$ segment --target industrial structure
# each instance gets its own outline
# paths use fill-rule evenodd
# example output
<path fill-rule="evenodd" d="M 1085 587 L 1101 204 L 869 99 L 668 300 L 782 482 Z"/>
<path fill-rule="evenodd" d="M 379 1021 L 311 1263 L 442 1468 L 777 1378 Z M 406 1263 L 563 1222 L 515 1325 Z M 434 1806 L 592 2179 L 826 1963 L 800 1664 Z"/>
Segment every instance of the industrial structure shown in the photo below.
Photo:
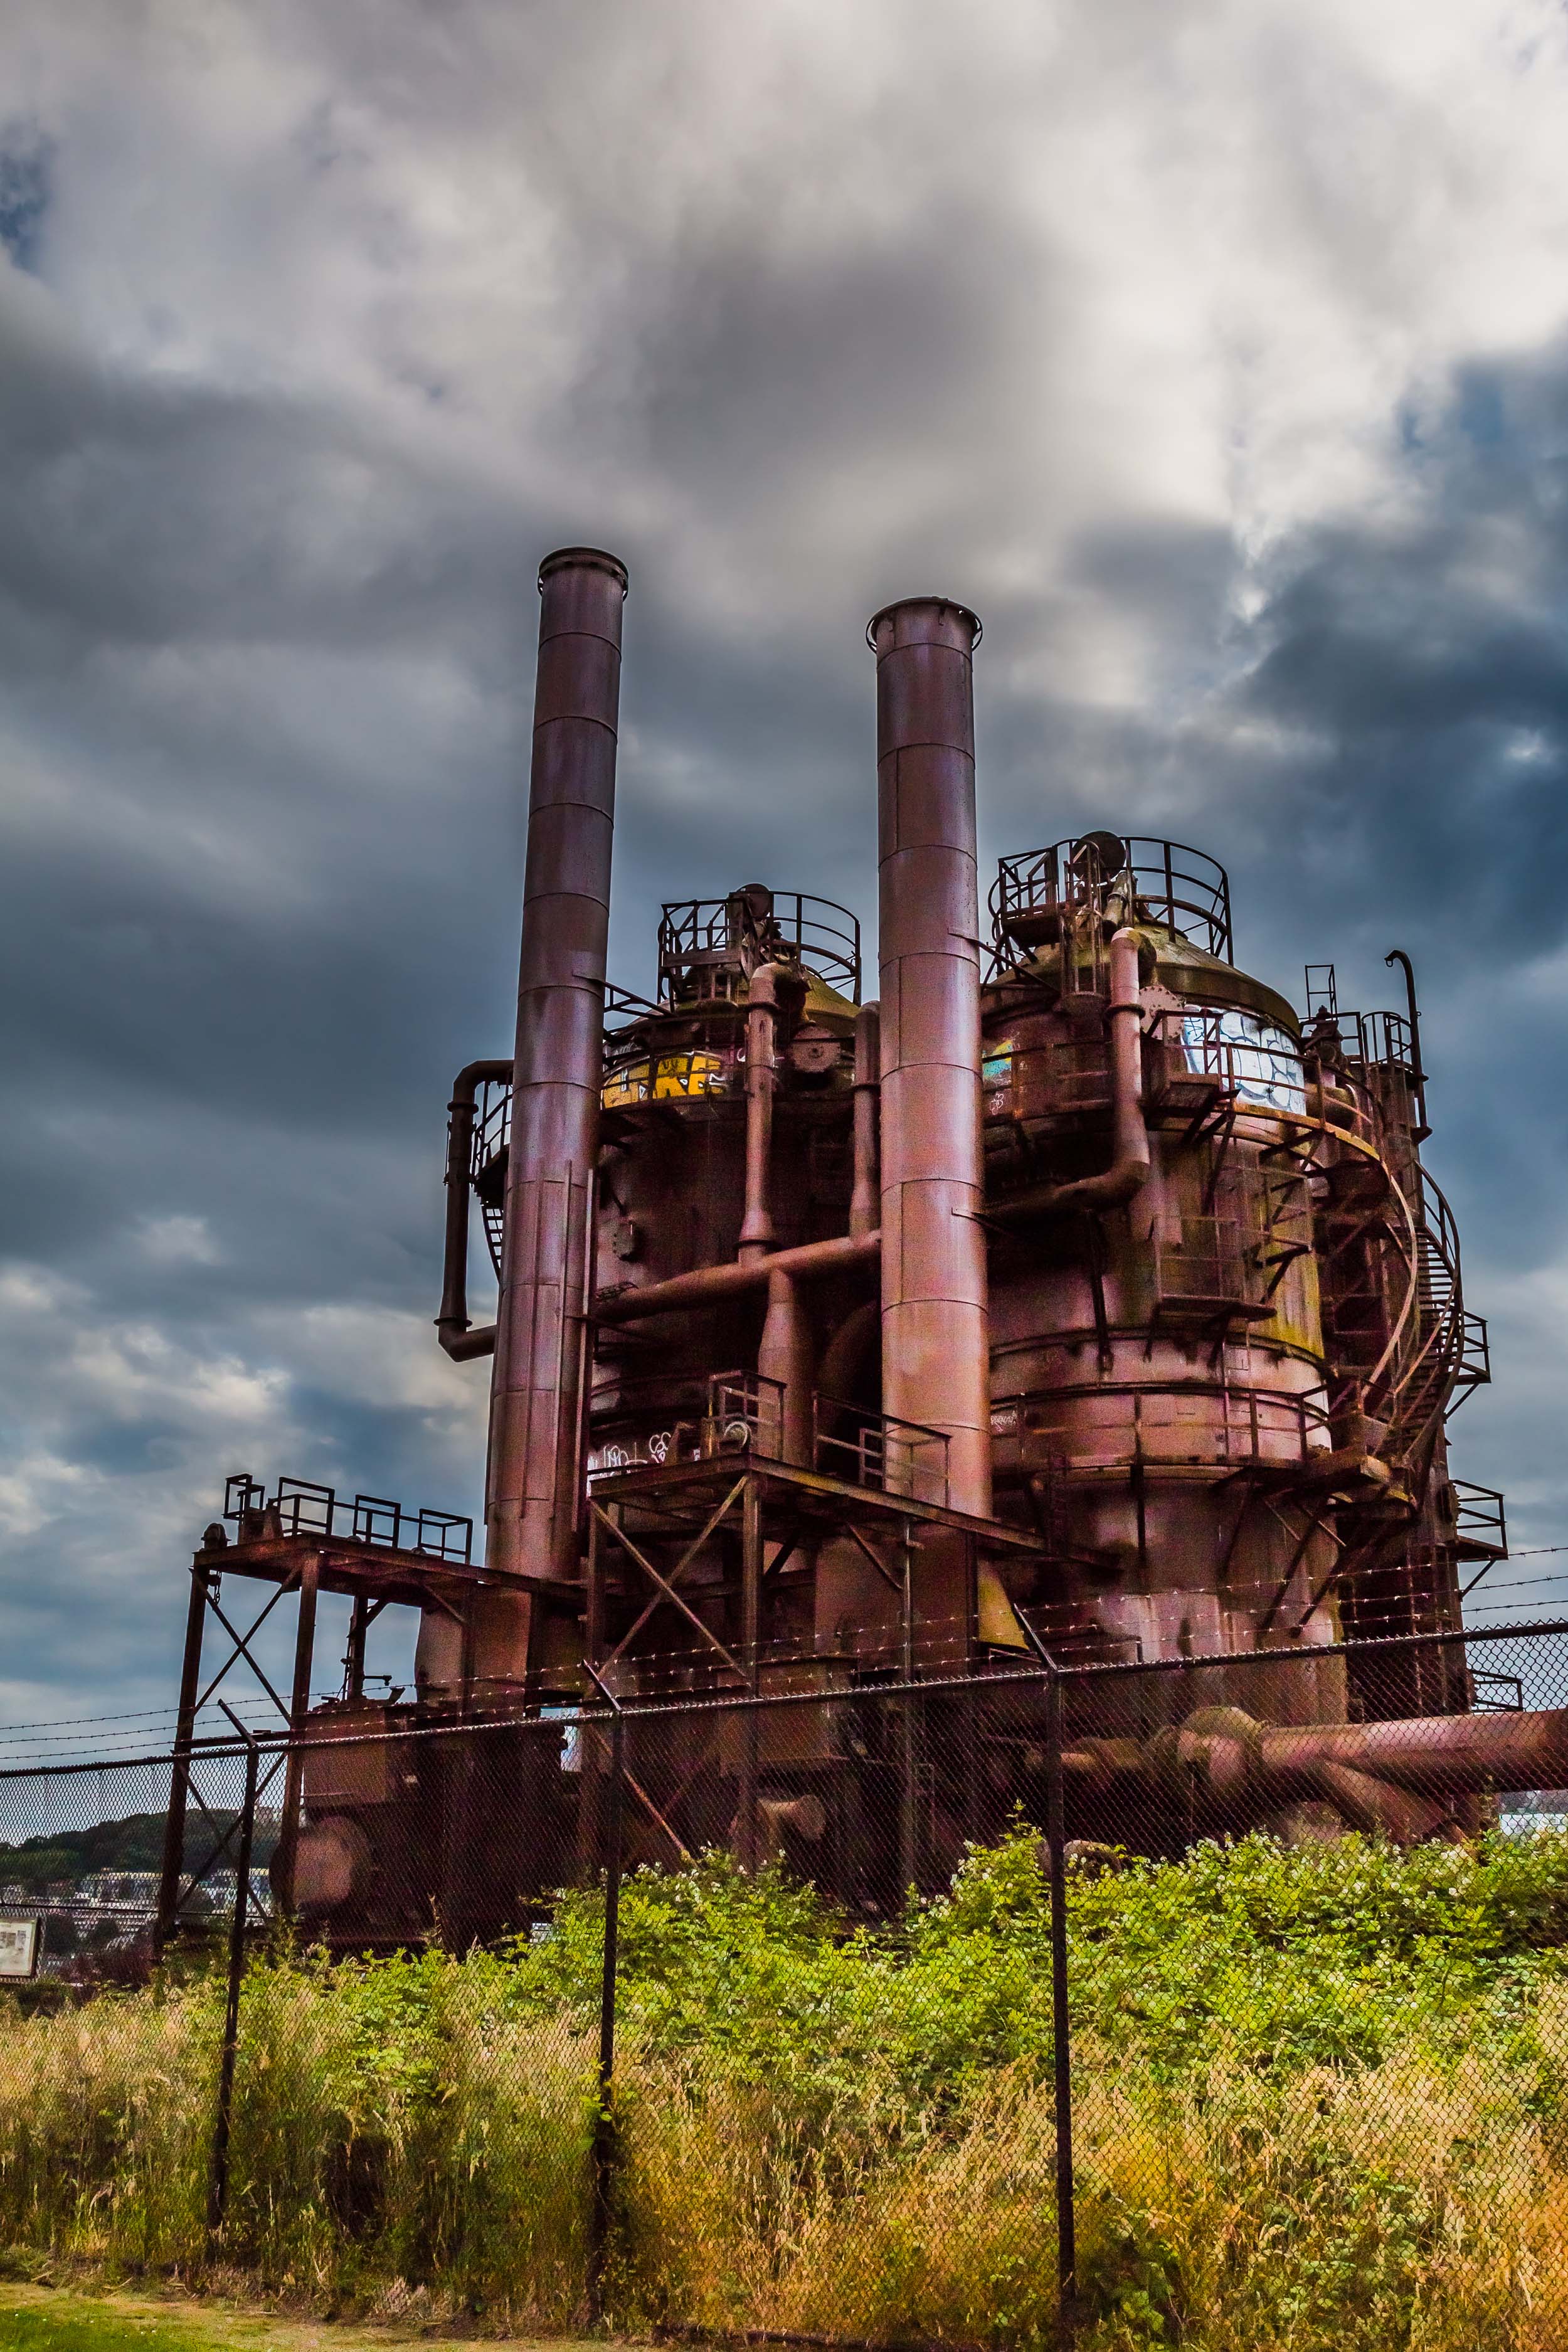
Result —
<path fill-rule="evenodd" d="M 1198 851 L 1101 829 L 1004 859 L 980 911 L 973 735 L 973 614 L 941 597 L 897 603 L 873 619 L 879 824 L 878 976 L 868 1001 L 857 921 L 840 907 L 757 882 L 662 909 L 655 996 L 634 999 L 605 980 L 625 571 L 612 555 L 570 548 L 544 562 L 515 1052 L 460 1072 L 449 1108 L 442 1345 L 458 1361 L 489 1359 L 491 1402 L 484 1559 L 465 1522 L 285 1480 L 272 1494 L 241 1477 L 196 1557 L 181 1712 L 189 1742 L 216 1612 L 228 1659 L 254 1656 L 219 1595 L 238 1576 L 300 1596 L 279 1891 L 326 1935 L 399 1934 L 379 1856 L 398 1846 L 405 1905 L 435 1904 L 453 1934 L 483 1933 L 595 1854 L 594 1771 L 556 1723 L 582 1700 L 796 1694 L 760 1731 L 718 1706 L 673 1775 L 642 1773 L 633 1848 L 656 1862 L 719 1843 L 787 1852 L 846 1895 L 871 1904 L 949 1867 L 973 1817 L 977 1752 L 992 1806 L 1036 1801 L 1040 1694 L 1015 1670 L 1043 1647 L 1058 1662 L 1268 1655 L 1266 1666 L 1168 1684 L 1181 1723 L 1101 1717 L 1071 1724 L 1069 1807 L 1082 1832 L 1118 1835 L 1125 1798 L 1228 1827 L 1282 1822 L 1303 1801 L 1403 1837 L 1464 1823 L 1487 1789 L 1568 1778 L 1564 1718 L 1479 1714 L 1462 1646 L 1439 1640 L 1389 1656 L 1377 1636 L 1458 1633 L 1463 1582 L 1506 1551 L 1500 1499 L 1452 1478 L 1444 1431 L 1454 1404 L 1488 1374 L 1484 1327 L 1464 1307 L 1453 1219 L 1419 1157 L 1428 1129 L 1414 978 L 1404 955 L 1402 1012 L 1342 1010 L 1329 967 L 1310 971 L 1306 1015 L 1235 963 L 1226 875 Z M 374 1701 L 363 1688 L 364 1629 L 388 1605 L 421 1612 L 413 1695 Z M 920 1769 L 866 1734 L 856 1695 L 927 1681 Z M 354 1602 L 342 1696 L 311 1706 L 315 1594 Z M 473 1785 L 482 1767 L 533 1791 L 503 1848 Z M 447 1725 L 413 1775 L 349 1733 Z M 494 1320 L 476 1327 L 467 1299 L 474 1202 L 499 1286 Z M 962 1706 L 970 1733 L 961 1772 L 941 1711 Z"/>

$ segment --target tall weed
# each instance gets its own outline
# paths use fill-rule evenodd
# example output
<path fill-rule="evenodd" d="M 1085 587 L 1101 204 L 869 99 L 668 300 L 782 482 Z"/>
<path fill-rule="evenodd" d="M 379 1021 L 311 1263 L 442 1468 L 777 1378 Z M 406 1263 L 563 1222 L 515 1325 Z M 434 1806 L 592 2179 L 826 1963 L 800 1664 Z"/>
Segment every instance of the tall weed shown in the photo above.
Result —
<path fill-rule="evenodd" d="M 1099 2352 L 1180 2342 L 1210 2352 L 1568 2350 L 1568 1838 L 1398 1852 L 1358 1839 L 1294 1853 L 1257 1839 L 1073 1885 L 1071 1921 L 1082 2342 Z M 884 1931 L 851 1927 L 774 1872 L 749 1879 L 719 1856 L 676 1876 L 637 1873 L 623 1895 L 617 2189 L 605 2289 L 616 2323 L 1044 2347 L 1054 2328 L 1055 2250 L 1048 1894 L 1030 1835 L 971 1855 L 949 1891 Z M 384 2307 L 408 2297 L 500 2327 L 563 2332 L 584 2315 L 602 1915 L 595 1896 L 563 1895 L 551 1938 L 505 1953 L 342 1960 L 280 1951 L 254 1961 L 244 1990 L 225 2265 L 327 2307 Z M 0 2011 L 0 2236 L 129 2269 L 199 2268 L 221 2004 L 216 1981 L 199 1978 L 42 2017 Z"/>

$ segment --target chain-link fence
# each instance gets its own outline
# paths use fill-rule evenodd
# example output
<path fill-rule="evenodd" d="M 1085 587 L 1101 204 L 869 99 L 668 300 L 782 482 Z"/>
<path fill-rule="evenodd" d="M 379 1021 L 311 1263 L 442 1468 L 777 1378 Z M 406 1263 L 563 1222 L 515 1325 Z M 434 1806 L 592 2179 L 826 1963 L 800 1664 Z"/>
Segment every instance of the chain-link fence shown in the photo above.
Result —
<path fill-rule="evenodd" d="M 558 2332 L 594 2315 L 614 2330 L 893 2343 L 1245 2343 L 1548 2347 L 1568 2339 L 1568 1627 L 1123 1666 L 1009 1659 L 990 1675 L 850 1683 L 842 1666 L 803 1665 L 770 1695 L 638 1705 L 608 1693 L 535 1719 L 394 1729 L 387 1712 L 321 1709 L 290 1745 L 212 1744 L 177 1758 L 0 1777 L 1 1925 L 38 1921 L 36 1974 L 14 1979 L 0 2015 L 0 2222 L 7 2238 L 138 2264 L 208 2266 L 350 2303 Z"/>

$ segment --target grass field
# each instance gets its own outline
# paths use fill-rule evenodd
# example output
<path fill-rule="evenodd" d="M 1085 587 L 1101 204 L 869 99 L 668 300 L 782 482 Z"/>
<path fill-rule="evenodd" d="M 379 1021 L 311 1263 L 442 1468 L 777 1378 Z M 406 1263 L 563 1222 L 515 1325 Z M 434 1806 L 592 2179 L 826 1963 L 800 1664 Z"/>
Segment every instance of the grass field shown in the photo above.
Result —
<path fill-rule="evenodd" d="M 1079 2242 L 1085 2352 L 1181 2343 L 1205 2352 L 1568 2352 L 1568 1837 L 1398 1851 L 1360 1840 L 1290 1852 L 1259 1839 L 1074 1884 L 1071 1904 Z M 1055 2267 L 1048 1897 L 1031 1836 L 973 1855 L 949 1891 L 886 1931 L 850 1927 L 776 1874 L 749 1879 L 717 1857 L 678 1877 L 639 1873 L 623 1901 L 617 2184 L 605 2295 L 616 2328 L 753 2329 L 1032 2347 L 1052 2340 Z M 279 1951 L 254 1964 L 246 1987 L 223 2278 L 322 2313 L 560 2338 L 583 2325 L 601 1917 L 594 1897 L 568 1895 L 549 1940 L 458 1959 L 434 1950 L 358 1963 Z M 45 2017 L 0 2012 L 0 2238 L 121 2277 L 199 2279 L 220 1988 L 203 1978 Z"/>
<path fill-rule="evenodd" d="M 246 2310 L 222 2301 L 162 2298 L 122 2291 L 96 2294 L 34 2285 L 0 2284 L 0 2352 L 472 2352 L 473 2338 L 321 2321 L 300 2321 Z M 585 2352 L 587 2347 L 552 2339 L 550 2352 Z"/>

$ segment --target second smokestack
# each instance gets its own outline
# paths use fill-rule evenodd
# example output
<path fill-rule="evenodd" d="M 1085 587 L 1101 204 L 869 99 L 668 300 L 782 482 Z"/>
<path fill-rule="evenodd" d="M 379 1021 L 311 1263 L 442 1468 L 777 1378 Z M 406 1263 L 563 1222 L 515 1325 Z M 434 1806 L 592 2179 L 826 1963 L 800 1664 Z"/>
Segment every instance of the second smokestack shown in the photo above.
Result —
<path fill-rule="evenodd" d="M 992 1496 L 986 1265 L 984 1230 L 976 1219 L 983 1203 L 979 941 L 972 666 L 981 625 L 970 610 L 946 600 L 919 597 L 890 605 L 872 619 L 868 635 L 878 662 L 881 1076 L 882 1363 L 885 1412 L 947 1433 L 951 1506 L 989 1517 Z"/>

